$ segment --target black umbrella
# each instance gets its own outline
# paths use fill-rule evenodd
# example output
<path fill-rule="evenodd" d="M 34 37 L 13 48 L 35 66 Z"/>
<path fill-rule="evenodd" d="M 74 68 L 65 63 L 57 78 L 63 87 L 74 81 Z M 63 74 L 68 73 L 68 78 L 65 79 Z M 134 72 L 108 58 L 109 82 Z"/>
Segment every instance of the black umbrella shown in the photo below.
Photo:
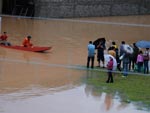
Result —
<path fill-rule="evenodd" d="M 97 50 L 97 47 L 101 41 L 102 46 L 103 44 L 105 48 L 105 43 L 106 41 L 104 37 L 103 38 L 99 38 L 92 43 L 94 44 Z"/>

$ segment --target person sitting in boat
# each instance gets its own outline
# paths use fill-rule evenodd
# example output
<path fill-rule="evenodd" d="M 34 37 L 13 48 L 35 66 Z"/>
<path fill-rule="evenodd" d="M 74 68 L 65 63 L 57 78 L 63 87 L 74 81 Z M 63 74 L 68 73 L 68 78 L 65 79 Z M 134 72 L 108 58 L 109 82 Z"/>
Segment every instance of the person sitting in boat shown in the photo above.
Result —
<path fill-rule="evenodd" d="M 31 36 L 27 36 L 26 39 L 25 37 L 22 43 L 23 46 L 26 47 L 32 47 L 33 45 L 30 40 L 31 40 L 32 37 Z"/>
<path fill-rule="evenodd" d="M 8 35 L 7 37 L 7 32 L 3 32 L 3 33 L 0 37 L 0 45 L 10 46 L 11 45 L 8 41 L 7 43 Z"/>

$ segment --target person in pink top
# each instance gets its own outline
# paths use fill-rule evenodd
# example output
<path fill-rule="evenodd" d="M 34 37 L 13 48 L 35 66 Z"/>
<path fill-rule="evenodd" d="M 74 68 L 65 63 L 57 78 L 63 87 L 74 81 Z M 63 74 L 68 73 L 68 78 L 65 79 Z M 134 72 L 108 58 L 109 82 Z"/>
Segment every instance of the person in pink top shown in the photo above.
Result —
<path fill-rule="evenodd" d="M 138 72 L 141 72 L 141 68 L 143 67 L 144 58 L 143 57 L 143 52 L 141 51 L 139 51 L 139 53 L 137 57 L 137 62 L 136 62 L 138 66 Z"/>

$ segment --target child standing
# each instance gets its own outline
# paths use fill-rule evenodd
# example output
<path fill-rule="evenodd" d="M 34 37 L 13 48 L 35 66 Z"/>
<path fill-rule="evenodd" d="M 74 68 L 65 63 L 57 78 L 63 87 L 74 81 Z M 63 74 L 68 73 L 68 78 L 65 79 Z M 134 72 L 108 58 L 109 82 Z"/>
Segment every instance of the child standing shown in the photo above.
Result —
<path fill-rule="evenodd" d="M 144 59 L 143 56 L 143 52 L 141 51 L 139 51 L 139 53 L 137 57 L 137 62 L 138 68 L 138 72 L 141 72 L 141 70 L 143 66 Z"/>
<path fill-rule="evenodd" d="M 106 82 L 107 83 L 113 83 L 112 68 L 113 70 L 113 58 L 111 57 L 109 57 L 110 59 L 107 65 L 108 73 L 108 78 Z"/>

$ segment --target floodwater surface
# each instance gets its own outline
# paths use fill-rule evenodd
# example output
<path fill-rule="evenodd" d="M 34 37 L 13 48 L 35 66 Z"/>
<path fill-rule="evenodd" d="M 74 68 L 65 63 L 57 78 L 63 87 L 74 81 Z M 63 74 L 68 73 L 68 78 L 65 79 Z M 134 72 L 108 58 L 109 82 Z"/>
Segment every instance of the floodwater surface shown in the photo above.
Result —
<path fill-rule="evenodd" d="M 86 76 L 87 71 L 86 68 L 79 68 L 85 66 L 86 66 L 87 54 L 87 45 L 90 40 L 94 41 L 98 38 L 105 37 L 107 41 L 107 47 L 109 47 L 112 41 L 116 41 L 118 47 L 123 39 L 126 43 L 131 44 L 139 40 L 149 40 L 150 22 L 150 16 L 125 16 L 123 17 L 111 17 L 93 18 L 71 19 L 29 19 L 14 17 L 2 17 L 1 24 L 1 33 L 5 31 L 8 33 L 8 41 L 13 45 L 21 45 L 22 39 L 28 35 L 32 35 L 32 43 L 37 46 L 52 46 L 52 50 L 48 51 L 44 53 L 38 53 L 2 48 L 0 48 L 0 113 L 99 113 L 103 112 L 104 113 L 108 112 L 113 113 L 128 113 L 126 112 L 135 113 L 149 113 L 146 111 L 138 110 L 135 105 L 121 102 L 119 96 L 103 93 L 97 93 L 93 90 L 92 86 L 89 86 L 82 81 Z M 97 64 L 96 59 L 95 61 L 95 67 Z"/>

